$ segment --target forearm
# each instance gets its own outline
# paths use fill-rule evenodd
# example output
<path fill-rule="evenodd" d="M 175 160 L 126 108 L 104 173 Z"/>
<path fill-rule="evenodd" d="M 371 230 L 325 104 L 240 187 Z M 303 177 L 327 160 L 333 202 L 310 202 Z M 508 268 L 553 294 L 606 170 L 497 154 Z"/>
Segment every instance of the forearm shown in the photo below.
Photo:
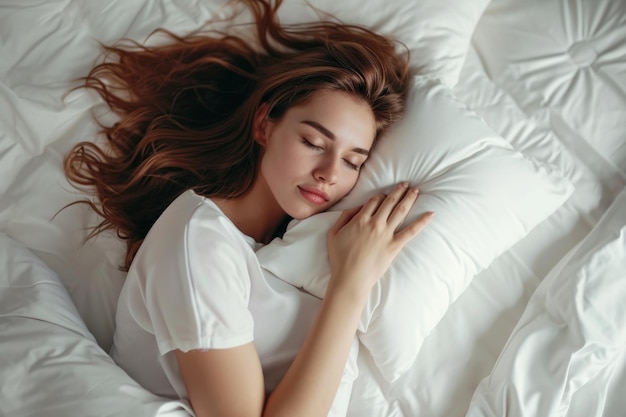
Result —
<path fill-rule="evenodd" d="M 367 293 L 359 293 L 345 289 L 334 288 L 328 290 L 315 320 L 300 351 L 282 380 L 270 396 L 265 407 L 264 416 L 271 417 L 289 416 L 314 417 L 326 416 L 332 404 L 341 380 Z"/>

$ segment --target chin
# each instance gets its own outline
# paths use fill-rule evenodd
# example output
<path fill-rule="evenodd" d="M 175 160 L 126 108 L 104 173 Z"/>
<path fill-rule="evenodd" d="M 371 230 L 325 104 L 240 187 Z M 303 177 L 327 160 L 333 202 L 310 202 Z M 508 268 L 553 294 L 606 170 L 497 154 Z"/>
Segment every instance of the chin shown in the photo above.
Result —
<path fill-rule="evenodd" d="M 317 213 L 318 212 L 312 211 L 306 212 L 306 213 L 303 211 L 298 211 L 298 212 L 291 214 L 289 214 L 291 218 L 292 218 L 296 220 L 302 220 L 312 216 L 313 215 Z"/>
<path fill-rule="evenodd" d="M 324 211 L 329 208 L 325 206 L 320 208 L 306 207 L 299 207 L 287 213 L 294 219 L 298 220 L 302 220 Z"/>

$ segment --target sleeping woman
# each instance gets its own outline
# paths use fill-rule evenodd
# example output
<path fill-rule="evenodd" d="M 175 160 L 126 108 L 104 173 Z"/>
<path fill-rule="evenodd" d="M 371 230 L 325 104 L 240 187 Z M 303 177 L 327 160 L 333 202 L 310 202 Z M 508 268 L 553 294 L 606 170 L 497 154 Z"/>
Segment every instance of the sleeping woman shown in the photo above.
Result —
<path fill-rule="evenodd" d="M 107 140 L 104 147 L 88 141 L 75 146 L 64 161 L 67 175 L 74 184 L 93 193 L 94 200 L 84 200 L 104 219 L 92 234 L 111 228 L 128 244 L 123 267 L 128 273 L 118 304 L 112 358 L 137 381 L 157 394 L 189 400 L 196 416 L 325 416 L 329 412 L 338 388 L 365 301 L 372 286 L 381 277 L 402 247 L 428 224 L 432 212 L 400 229 L 419 192 L 408 183 L 401 183 L 389 194 L 372 198 L 362 206 L 344 211 L 327 236 L 332 277 L 323 300 L 316 303 L 312 319 L 295 351 L 285 358 L 280 343 L 272 342 L 274 321 L 287 318 L 276 287 L 267 283 L 255 255 L 255 249 L 281 235 L 288 220 L 304 218 L 326 210 L 350 192 L 378 137 L 402 115 L 409 74 L 406 54 L 399 53 L 396 42 L 364 28 L 331 21 L 284 27 L 276 19 L 281 0 L 241 0 L 253 14 L 258 42 L 211 32 L 180 37 L 169 33 L 169 43 L 150 47 L 130 43 L 105 47 L 106 59 L 89 73 L 82 86 L 96 90 L 119 118 L 118 123 L 103 127 Z M 282 357 L 278 371 L 270 361 L 275 357 Z"/>

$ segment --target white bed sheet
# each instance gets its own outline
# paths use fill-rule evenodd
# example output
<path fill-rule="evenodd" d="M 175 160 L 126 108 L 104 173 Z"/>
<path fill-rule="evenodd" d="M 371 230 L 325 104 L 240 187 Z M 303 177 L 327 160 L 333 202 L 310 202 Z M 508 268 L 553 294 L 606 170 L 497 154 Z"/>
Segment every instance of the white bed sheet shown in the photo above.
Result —
<path fill-rule="evenodd" d="M 358 356 L 360 374 L 355 383 L 348 414 L 352 417 L 373 416 L 396 417 L 405 416 L 464 417 L 477 387 L 490 373 L 537 287 L 560 259 L 588 235 L 626 184 L 626 3 L 622 0 L 492 0 L 476 31 L 470 54 L 455 90 L 457 95 L 522 152 L 564 173 L 577 186 L 574 194 L 562 208 L 480 274 L 426 339 L 412 370 L 391 386 L 376 373 L 366 353 Z M 68 80 L 84 74 L 97 55 L 93 40 L 84 34 L 73 37 L 63 48 L 49 49 L 43 44 L 11 36 L 11 13 L 1 13 L 0 18 L 0 41 L 31 52 L 9 77 L 0 81 L 0 229 L 37 252 L 67 283 L 80 312 L 95 309 L 110 319 L 114 313 L 107 299 L 84 295 L 119 291 L 124 276 L 116 269 L 123 248 L 107 233 L 84 245 L 80 238 L 94 219 L 85 208 L 72 207 L 49 221 L 62 206 L 78 195 L 68 186 L 60 168 L 61 158 L 77 138 L 90 138 L 96 133 L 88 111 L 96 100 L 84 95 L 68 95 L 64 106 L 58 98 L 69 88 Z M 610 369 L 597 373 L 572 398 L 571 407 L 560 414 L 568 417 L 623 416 L 626 380 L 626 360 L 623 354 Z M 192 6 L 176 9 L 129 9 L 117 23 L 118 31 L 96 24 L 107 8 L 83 10 L 95 26 L 83 33 L 97 33 L 105 42 L 109 33 L 143 36 L 148 28 L 177 23 L 182 30 L 194 28 L 209 17 L 211 12 L 194 1 Z M 101 345 L 110 345 L 108 321 L 97 315 L 83 314 L 83 319 Z M 61 32 L 77 25 L 70 6 L 57 27 L 50 27 L 33 15 L 32 27 Z M 52 60 L 62 67 L 41 71 L 54 53 L 67 58 Z M 3 2 L 2 8 L 19 7 L 21 2 Z M 132 8 L 131 3 L 114 2 L 115 8 Z M 0 57 L 0 69 L 8 70 Z M 81 278 L 89 276 L 88 286 Z M 37 7 L 48 7 L 42 0 Z"/>

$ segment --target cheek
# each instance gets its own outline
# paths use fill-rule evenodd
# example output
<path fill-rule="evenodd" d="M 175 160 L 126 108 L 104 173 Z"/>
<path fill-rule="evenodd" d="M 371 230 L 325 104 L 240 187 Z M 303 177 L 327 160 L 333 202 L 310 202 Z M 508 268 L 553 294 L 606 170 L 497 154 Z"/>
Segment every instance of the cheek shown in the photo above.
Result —
<path fill-rule="evenodd" d="M 358 173 L 353 174 L 349 173 L 344 176 L 339 185 L 338 190 L 338 195 L 339 199 L 345 197 L 355 186 L 357 182 L 359 177 Z"/>
<path fill-rule="evenodd" d="M 276 176 L 283 177 L 288 174 L 296 172 L 302 168 L 306 162 L 302 152 L 298 148 L 298 147 L 291 144 L 280 144 L 277 146 L 267 148 L 262 163 L 263 167 L 266 172 L 270 171 L 274 172 Z"/>

